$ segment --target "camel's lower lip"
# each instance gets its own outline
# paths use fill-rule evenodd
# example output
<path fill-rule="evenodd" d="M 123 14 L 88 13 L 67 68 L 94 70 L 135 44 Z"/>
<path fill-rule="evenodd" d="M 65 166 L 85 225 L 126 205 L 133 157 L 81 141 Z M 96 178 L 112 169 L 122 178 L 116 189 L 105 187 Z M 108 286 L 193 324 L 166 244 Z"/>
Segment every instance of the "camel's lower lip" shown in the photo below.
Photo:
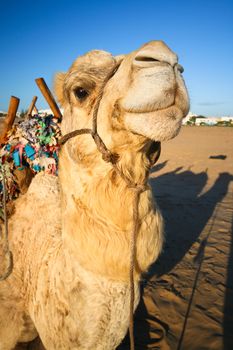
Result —
<path fill-rule="evenodd" d="M 180 129 L 182 119 L 184 115 L 183 111 L 177 105 L 173 105 L 169 107 L 161 110 L 157 110 L 145 113 L 125 113 L 125 124 L 128 129 L 133 132 L 146 137 L 146 138 L 157 141 L 163 141 L 168 140 L 176 136 Z"/>
<path fill-rule="evenodd" d="M 152 102 L 151 104 L 151 108 L 145 106 L 145 107 L 144 111 L 143 108 L 138 109 L 134 109 L 133 107 L 129 109 L 123 107 L 125 106 L 121 105 L 122 110 L 127 113 L 136 114 L 142 114 L 147 113 L 145 114 L 153 113 L 166 110 L 170 108 L 175 107 L 175 104 L 173 100 L 173 103 L 167 105 L 163 105 L 162 107 L 157 106 L 155 107 L 156 104 L 159 104 L 155 102 L 154 105 Z"/>
<path fill-rule="evenodd" d="M 174 107 L 178 107 L 174 104 L 173 104 L 166 106 L 167 107 L 152 109 L 154 110 L 143 110 L 145 111 L 139 110 L 127 110 L 123 108 L 124 109 L 122 110 L 128 114 L 151 114 L 161 112 L 166 112 L 166 116 L 171 118 L 172 119 L 176 119 L 175 113 L 173 112 L 172 114 L 172 110 Z"/>

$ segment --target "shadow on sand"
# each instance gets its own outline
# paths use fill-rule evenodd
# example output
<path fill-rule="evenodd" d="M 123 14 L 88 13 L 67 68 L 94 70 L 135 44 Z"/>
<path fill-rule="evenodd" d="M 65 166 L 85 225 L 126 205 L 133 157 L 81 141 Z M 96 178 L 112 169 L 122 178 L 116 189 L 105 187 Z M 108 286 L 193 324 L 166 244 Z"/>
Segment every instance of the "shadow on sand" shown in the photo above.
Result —
<path fill-rule="evenodd" d="M 231 242 L 230 253 L 228 263 L 227 277 L 226 284 L 225 300 L 224 305 L 224 318 L 223 322 L 224 336 L 224 343 L 223 341 L 224 346 L 223 349 L 226 350 L 232 350 L 233 348 L 233 214 L 232 216 L 232 223 Z"/>
<path fill-rule="evenodd" d="M 224 160 L 228 157 L 225 155 L 212 155 L 208 157 L 210 158 L 208 159 L 213 159 Z"/>
<path fill-rule="evenodd" d="M 165 222 L 166 241 L 163 252 L 158 260 L 151 268 L 146 278 L 148 280 L 153 277 L 159 277 L 170 272 L 183 258 L 195 241 L 199 240 L 200 246 L 204 249 L 208 242 L 201 242 L 199 237 L 206 224 L 211 217 L 217 204 L 222 201 L 228 190 L 229 183 L 233 180 L 233 176 L 228 173 L 220 173 L 212 187 L 205 192 L 203 191 L 204 187 L 207 183 L 208 177 L 207 170 L 196 174 L 189 170 L 182 171 L 182 168 L 178 168 L 173 171 L 168 172 L 152 179 L 151 183 L 154 195 L 163 215 Z M 135 315 L 135 345 L 136 350 L 152 349 L 168 349 L 166 341 L 166 334 L 170 326 L 165 324 L 156 316 L 156 304 L 153 311 L 150 304 L 148 308 L 145 303 L 146 298 L 142 297 L 140 304 Z M 233 244 L 229 260 L 228 273 L 228 287 L 226 290 L 224 316 L 224 350 L 228 350 L 233 349 L 233 344 L 232 337 L 230 346 L 230 342 L 233 332 Z M 124 350 L 129 349 L 129 340 L 127 336 L 121 345 L 117 350 Z M 167 162 L 163 162 L 155 167 L 154 172 L 164 167 Z M 144 280 L 144 295 L 146 292 L 148 283 Z M 204 250 L 198 254 L 204 255 Z"/>

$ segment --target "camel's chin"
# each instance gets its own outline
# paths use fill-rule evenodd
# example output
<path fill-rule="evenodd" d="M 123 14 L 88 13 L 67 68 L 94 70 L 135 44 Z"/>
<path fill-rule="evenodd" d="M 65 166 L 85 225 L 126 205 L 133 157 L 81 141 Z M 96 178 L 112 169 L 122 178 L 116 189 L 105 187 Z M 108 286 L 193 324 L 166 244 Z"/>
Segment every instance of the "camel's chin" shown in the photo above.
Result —
<path fill-rule="evenodd" d="M 182 118 L 184 117 L 183 113 L 180 109 L 175 106 L 173 106 L 167 109 L 155 111 L 144 113 L 125 113 L 125 125 L 130 131 L 138 134 L 155 141 L 163 141 L 171 139 L 175 137 L 179 133 L 181 126 L 182 122 Z"/>

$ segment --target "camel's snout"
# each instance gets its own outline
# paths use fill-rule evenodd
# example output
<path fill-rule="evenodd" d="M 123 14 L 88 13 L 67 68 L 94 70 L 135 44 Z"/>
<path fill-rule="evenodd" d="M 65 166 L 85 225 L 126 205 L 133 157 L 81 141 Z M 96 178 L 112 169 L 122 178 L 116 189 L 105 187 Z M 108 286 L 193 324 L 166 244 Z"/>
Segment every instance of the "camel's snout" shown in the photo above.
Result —
<path fill-rule="evenodd" d="M 151 41 L 138 50 L 133 60 L 133 65 L 137 67 L 146 68 L 152 67 L 157 65 L 160 63 L 167 63 L 173 67 L 178 63 L 178 59 L 176 54 L 171 51 L 170 49 L 164 42 L 160 41 Z"/>
<path fill-rule="evenodd" d="M 131 76 L 129 87 L 124 96 L 120 101 L 120 105 L 124 113 L 124 125 L 133 132 L 144 136 L 149 139 L 156 141 L 162 141 L 170 139 L 177 135 L 181 125 L 182 119 L 188 112 L 189 108 L 189 98 L 182 75 L 183 67 L 178 64 L 178 57 L 163 41 L 151 41 L 140 48 L 130 56 L 131 60 L 125 61 L 126 63 L 130 62 L 132 66 L 132 78 Z"/>

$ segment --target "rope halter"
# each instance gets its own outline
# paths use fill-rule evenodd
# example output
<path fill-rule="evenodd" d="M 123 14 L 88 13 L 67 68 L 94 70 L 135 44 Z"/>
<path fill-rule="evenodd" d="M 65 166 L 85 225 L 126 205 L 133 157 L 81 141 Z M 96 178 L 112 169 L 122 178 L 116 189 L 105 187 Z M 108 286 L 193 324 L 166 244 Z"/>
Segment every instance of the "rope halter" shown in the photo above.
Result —
<path fill-rule="evenodd" d="M 117 154 L 111 152 L 107 147 L 99 135 L 97 129 L 97 117 L 100 103 L 104 93 L 104 89 L 107 83 L 115 73 L 118 67 L 114 67 L 114 68 L 108 75 L 105 79 L 102 85 L 94 107 L 92 125 L 92 129 L 85 129 L 76 130 L 66 134 L 61 138 L 59 142 L 61 146 L 65 144 L 70 139 L 79 135 L 90 134 L 94 141 L 98 150 L 102 155 L 102 159 L 106 162 L 111 163 L 113 168 L 116 172 L 125 182 L 128 188 L 134 192 L 134 196 L 132 205 L 133 207 L 133 225 L 131 234 L 130 239 L 130 262 L 129 271 L 130 293 L 130 324 L 129 328 L 130 342 L 130 350 L 135 350 L 134 339 L 134 325 L 133 321 L 134 307 L 135 297 L 134 278 L 134 274 L 136 258 L 136 244 L 137 236 L 139 229 L 139 202 L 141 193 L 148 189 L 147 181 L 149 176 L 149 168 L 147 171 L 144 178 L 143 182 L 138 184 L 130 180 L 121 170 L 117 165 L 119 157 Z M 151 162 L 150 167 L 156 163 L 159 157 L 160 153 L 160 142 L 154 142 L 157 152 L 155 159 Z"/>

